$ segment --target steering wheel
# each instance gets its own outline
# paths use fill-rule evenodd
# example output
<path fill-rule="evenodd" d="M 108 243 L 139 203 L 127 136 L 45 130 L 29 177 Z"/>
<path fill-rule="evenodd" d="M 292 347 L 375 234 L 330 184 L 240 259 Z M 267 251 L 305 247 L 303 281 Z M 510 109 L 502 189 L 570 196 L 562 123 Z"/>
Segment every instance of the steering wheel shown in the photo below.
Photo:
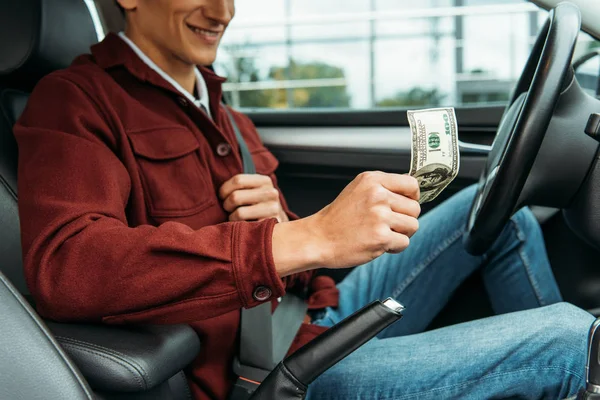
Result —
<path fill-rule="evenodd" d="M 571 64 L 581 25 L 581 16 L 577 7 L 569 3 L 562 3 L 550 12 L 548 19 L 536 41 L 526 65 L 504 114 L 478 185 L 478 189 L 469 214 L 464 236 L 466 250 L 473 255 L 481 255 L 491 247 L 513 214 L 519 207 L 526 205 L 520 196 L 544 138 L 560 96 L 566 83 L 570 82 L 573 76 Z"/>

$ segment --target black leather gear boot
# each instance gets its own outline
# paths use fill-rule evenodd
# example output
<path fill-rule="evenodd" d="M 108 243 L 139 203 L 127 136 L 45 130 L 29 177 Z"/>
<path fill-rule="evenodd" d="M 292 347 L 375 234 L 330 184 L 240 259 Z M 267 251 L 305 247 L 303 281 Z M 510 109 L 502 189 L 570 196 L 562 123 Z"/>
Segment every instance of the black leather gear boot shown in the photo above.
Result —
<path fill-rule="evenodd" d="M 580 392 L 577 398 L 579 400 L 600 400 L 600 328 L 600 317 L 594 323 L 590 329 L 588 343 L 588 354 L 586 366 L 586 388 Z"/>

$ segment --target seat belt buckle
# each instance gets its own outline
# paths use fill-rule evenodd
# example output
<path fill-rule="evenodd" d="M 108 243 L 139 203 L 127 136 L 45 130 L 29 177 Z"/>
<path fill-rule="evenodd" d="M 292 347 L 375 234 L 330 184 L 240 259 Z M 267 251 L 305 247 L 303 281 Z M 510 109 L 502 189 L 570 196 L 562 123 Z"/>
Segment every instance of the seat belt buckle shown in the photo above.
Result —
<path fill-rule="evenodd" d="M 239 376 L 234 385 L 228 398 L 228 400 L 248 400 L 252 395 L 256 391 L 260 384 L 260 382 L 250 380 Z"/>
<path fill-rule="evenodd" d="M 242 364 L 236 356 L 233 362 L 233 371 L 238 377 L 232 389 L 228 400 L 248 400 L 254 392 L 265 378 L 269 375 L 270 371 L 255 367 Z"/>

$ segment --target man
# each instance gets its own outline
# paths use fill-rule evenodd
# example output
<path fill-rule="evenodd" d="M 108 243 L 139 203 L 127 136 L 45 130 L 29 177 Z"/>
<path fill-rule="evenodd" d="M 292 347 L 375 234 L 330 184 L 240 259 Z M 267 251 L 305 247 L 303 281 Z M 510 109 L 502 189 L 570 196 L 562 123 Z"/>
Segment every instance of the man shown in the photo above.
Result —
<path fill-rule="evenodd" d="M 287 290 L 308 291 L 312 322 L 302 327 L 292 348 L 296 348 L 373 299 L 392 296 L 409 306 L 404 319 L 320 377 L 309 390 L 310 399 L 559 398 L 570 396 L 582 385 L 587 331 L 594 318 L 585 312 L 560 302 L 561 298 L 548 264 L 539 226 L 530 212 L 522 209 L 511 220 L 490 251 L 480 258 L 468 255 L 463 249 L 461 237 L 474 189 L 465 190 L 419 220 L 419 186 L 412 177 L 376 172 L 361 173 L 328 207 L 302 220 L 289 211 L 275 179 L 276 160 L 263 146 L 249 118 L 233 113 L 256 164 L 259 175 L 244 175 L 235 135 L 220 102 L 222 79 L 201 66 L 213 63 L 219 42 L 234 13 L 234 0 L 117 0 L 127 16 L 127 28 L 121 36 L 112 34 L 67 69 L 48 76 L 38 84 L 15 131 L 19 146 L 19 190 L 25 270 L 30 289 L 43 316 L 62 321 L 78 320 L 111 323 L 189 323 L 203 339 L 203 350 L 187 373 L 195 399 L 225 399 L 235 378 L 230 365 L 236 350 L 240 310 L 275 300 Z M 500 316 L 420 334 L 458 286 L 470 273 L 481 268 L 491 302 Z M 345 268 L 360 265 L 336 288 L 328 278 L 312 278 L 315 268 Z"/>

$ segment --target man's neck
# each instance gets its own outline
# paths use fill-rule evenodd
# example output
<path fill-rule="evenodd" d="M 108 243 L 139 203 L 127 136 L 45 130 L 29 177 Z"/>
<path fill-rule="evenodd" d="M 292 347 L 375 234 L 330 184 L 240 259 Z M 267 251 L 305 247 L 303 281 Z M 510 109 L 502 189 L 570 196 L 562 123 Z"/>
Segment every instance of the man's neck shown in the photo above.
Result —
<path fill-rule="evenodd" d="M 133 29 L 127 27 L 124 34 L 148 57 L 161 69 L 178 83 L 187 91 L 195 97 L 195 91 L 196 81 L 195 66 L 184 62 L 173 55 L 167 54 L 154 44 L 147 40 Z"/>

